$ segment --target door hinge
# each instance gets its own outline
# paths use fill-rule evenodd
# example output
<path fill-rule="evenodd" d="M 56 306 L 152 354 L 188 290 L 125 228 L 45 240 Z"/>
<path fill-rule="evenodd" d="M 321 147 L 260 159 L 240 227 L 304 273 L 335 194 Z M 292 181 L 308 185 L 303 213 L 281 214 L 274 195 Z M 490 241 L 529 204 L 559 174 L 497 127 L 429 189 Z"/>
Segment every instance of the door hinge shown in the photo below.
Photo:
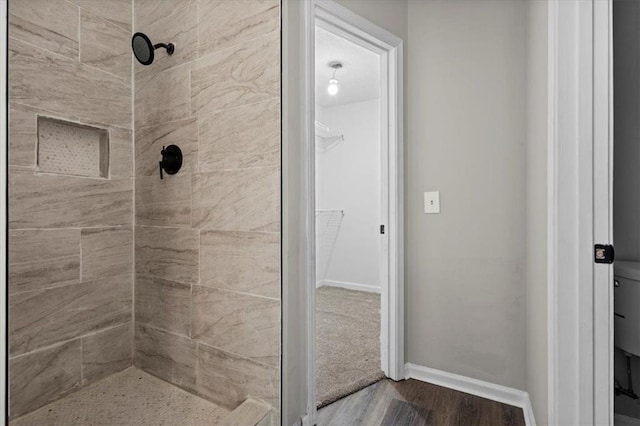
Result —
<path fill-rule="evenodd" d="M 612 264 L 615 258 L 615 253 L 613 245 L 605 244 L 596 244 L 594 247 L 594 259 L 595 263 Z"/>
<path fill-rule="evenodd" d="M 385 234 L 385 225 L 380 225 L 380 234 Z"/>

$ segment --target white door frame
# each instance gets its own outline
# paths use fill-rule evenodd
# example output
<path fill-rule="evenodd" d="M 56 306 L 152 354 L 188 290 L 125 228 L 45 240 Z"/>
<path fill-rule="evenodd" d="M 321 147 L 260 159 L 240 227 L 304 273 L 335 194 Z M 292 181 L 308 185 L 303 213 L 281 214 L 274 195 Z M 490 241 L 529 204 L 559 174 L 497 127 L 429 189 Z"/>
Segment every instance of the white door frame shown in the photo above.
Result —
<path fill-rule="evenodd" d="M 388 264 L 381 295 L 381 349 L 382 369 L 387 376 L 395 380 L 404 379 L 404 312 L 403 207 L 403 43 L 401 39 L 330 0 L 310 0 L 305 3 L 305 16 L 303 24 L 304 43 L 302 55 L 305 63 L 304 84 L 306 88 L 302 101 L 304 110 L 308 115 L 303 121 L 305 127 L 303 144 L 307 158 L 303 163 L 305 180 L 304 189 L 306 224 L 306 263 L 312 267 L 307 269 L 305 286 L 315 290 L 315 124 L 315 26 L 318 25 L 369 49 L 373 49 L 382 56 L 383 74 L 388 76 L 388 87 L 381 93 L 382 110 L 386 111 L 381 134 L 382 147 L 387 150 L 388 163 L 382 167 L 383 185 L 388 211 L 383 212 L 383 223 L 387 231 L 383 238 Z M 308 291 L 306 300 L 307 326 L 307 423 L 314 424 L 316 417 L 315 362 L 315 291 Z"/>
<path fill-rule="evenodd" d="M 6 403 L 8 392 L 8 378 L 6 369 L 8 356 L 8 349 L 6 332 L 7 328 L 7 302 L 6 298 L 7 286 L 7 225 L 8 221 L 7 198 L 7 177 L 8 173 L 7 164 L 8 140 L 8 109 L 7 92 L 8 84 L 7 61 L 8 55 L 7 0 L 0 0 L 0 103 L 4 110 L 0 117 L 0 241 L 0 263 L 2 271 L 0 277 L 0 344 L 2 348 L 0 356 L 0 418 L 6 420 L 8 416 L 8 407 Z"/>
<path fill-rule="evenodd" d="M 612 368 L 613 340 L 612 297 L 613 269 L 611 265 L 595 264 L 593 260 L 594 243 L 612 243 L 612 127 L 611 0 L 549 0 L 549 116 L 548 185 L 548 340 L 549 424 L 612 424 L 613 408 Z"/>

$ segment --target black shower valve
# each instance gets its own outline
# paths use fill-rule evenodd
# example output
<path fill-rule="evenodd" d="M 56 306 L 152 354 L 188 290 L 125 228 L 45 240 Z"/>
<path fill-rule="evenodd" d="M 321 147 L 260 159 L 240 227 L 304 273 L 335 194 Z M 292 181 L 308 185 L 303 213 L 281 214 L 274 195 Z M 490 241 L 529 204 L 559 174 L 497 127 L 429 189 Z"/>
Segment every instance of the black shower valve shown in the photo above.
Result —
<path fill-rule="evenodd" d="M 183 161 L 183 156 L 181 150 L 178 146 L 174 145 L 169 145 L 161 150 L 162 159 L 159 163 L 160 179 L 163 179 L 163 171 L 170 175 L 176 174 L 180 169 L 182 165 Z"/>

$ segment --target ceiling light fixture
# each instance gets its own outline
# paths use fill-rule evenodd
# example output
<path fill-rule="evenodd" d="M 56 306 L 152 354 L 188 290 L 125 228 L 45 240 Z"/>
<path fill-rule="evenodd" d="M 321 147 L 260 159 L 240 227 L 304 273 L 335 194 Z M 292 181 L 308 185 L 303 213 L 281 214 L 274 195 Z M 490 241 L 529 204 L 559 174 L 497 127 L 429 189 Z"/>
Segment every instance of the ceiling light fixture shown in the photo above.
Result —
<path fill-rule="evenodd" d="M 327 91 L 329 95 L 334 96 L 338 93 L 339 89 L 338 85 L 338 81 L 336 78 L 336 74 L 337 70 L 341 69 L 343 64 L 337 61 L 333 62 L 329 63 L 329 67 L 333 68 L 333 77 L 329 80 L 329 84 L 327 88 Z"/>

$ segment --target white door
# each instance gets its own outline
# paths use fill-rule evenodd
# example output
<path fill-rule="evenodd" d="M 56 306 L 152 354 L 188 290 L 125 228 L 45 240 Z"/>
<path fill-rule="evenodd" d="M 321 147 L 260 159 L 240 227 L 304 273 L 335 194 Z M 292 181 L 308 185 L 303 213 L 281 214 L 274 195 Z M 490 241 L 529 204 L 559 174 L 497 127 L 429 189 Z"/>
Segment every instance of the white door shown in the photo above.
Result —
<path fill-rule="evenodd" d="M 613 61 L 612 0 L 595 0 L 593 12 L 594 56 L 593 78 L 594 80 L 593 135 L 593 237 L 595 243 L 613 244 L 613 96 L 613 76 L 612 67 Z M 594 371 L 593 378 L 594 400 L 594 424 L 613 424 L 613 266 L 609 264 L 594 264 L 593 279 L 593 325 L 593 349 Z"/>
<path fill-rule="evenodd" d="M 611 61 L 612 55 L 611 0 L 549 0 L 549 168 L 548 263 L 549 277 L 548 316 L 549 423 L 561 425 L 612 425 L 613 411 L 613 381 L 612 366 L 613 344 L 612 288 L 613 282 L 612 265 L 594 263 L 594 244 L 612 244 L 612 82 Z"/>

